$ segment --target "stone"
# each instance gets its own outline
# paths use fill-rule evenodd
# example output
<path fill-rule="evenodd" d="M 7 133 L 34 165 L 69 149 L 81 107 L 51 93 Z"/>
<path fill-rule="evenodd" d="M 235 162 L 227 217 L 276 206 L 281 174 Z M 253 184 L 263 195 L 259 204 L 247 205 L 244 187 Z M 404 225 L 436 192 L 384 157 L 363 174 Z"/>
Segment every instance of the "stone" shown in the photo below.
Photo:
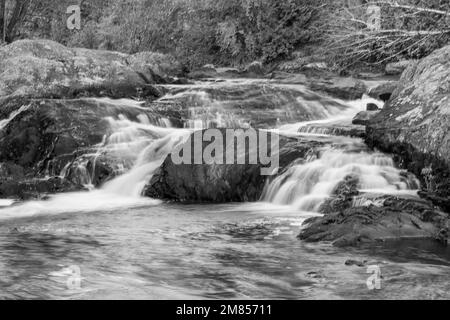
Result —
<path fill-rule="evenodd" d="M 369 90 L 368 95 L 373 98 L 376 99 L 386 102 L 390 99 L 393 93 L 397 87 L 398 86 L 398 82 L 394 81 L 390 81 L 379 85 Z"/>
<path fill-rule="evenodd" d="M 158 199 L 185 202 L 215 203 L 256 201 L 260 199 L 266 182 L 269 177 L 261 175 L 261 164 L 247 164 L 243 165 L 233 164 L 175 164 L 172 159 L 172 155 L 169 155 L 161 167 L 154 175 L 145 189 L 144 194 L 149 197 Z M 295 160 L 305 157 L 311 149 L 316 148 L 323 144 L 316 142 L 301 141 L 293 138 L 280 136 L 280 148 L 279 152 L 280 166 L 280 172 Z M 247 145 L 235 150 L 235 154 L 247 154 L 259 152 L 258 145 Z M 204 144 L 203 149 L 208 145 Z"/>
<path fill-rule="evenodd" d="M 366 110 L 369 111 L 379 111 L 380 109 L 376 104 L 372 103 L 368 103 L 366 107 Z"/>
<path fill-rule="evenodd" d="M 370 120 L 377 115 L 380 111 L 361 111 L 363 112 L 359 112 L 354 118 L 353 117 L 352 124 L 357 125 L 361 125 L 366 126 L 368 125 Z"/>
<path fill-rule="evenodd" d="M 392 63 L 389 63 L 386 65 L 385 72 L 388 75 L 400 75 L 414 62 L 409 60 L 405 60 L 401 61 Z"/>

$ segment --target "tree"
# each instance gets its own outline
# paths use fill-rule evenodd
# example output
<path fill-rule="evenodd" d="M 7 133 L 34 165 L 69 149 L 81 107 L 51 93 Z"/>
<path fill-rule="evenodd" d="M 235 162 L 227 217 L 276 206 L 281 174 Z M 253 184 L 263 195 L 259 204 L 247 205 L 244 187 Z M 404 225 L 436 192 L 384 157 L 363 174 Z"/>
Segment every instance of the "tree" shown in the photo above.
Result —
<path fill-rule="evenodd" d="M 6 32 L 5 34 L 6 20 L 6 0 L 0 0 L 0 43 L 3 42 L 5 42 L 6 36 L 5 38 Z"/>
<path fill-rule="evenodd" d="M 18 28 L 23 21 L 26 16 L 31 3 L 34 0 L 13 0 L 9 2 L 11 10 L 8 10 L 9 6 L 7 6 L 6 0 L 0 0 L 0 33 L 2 37 L 2 41 L 9 43 L 15 39 Z"/>

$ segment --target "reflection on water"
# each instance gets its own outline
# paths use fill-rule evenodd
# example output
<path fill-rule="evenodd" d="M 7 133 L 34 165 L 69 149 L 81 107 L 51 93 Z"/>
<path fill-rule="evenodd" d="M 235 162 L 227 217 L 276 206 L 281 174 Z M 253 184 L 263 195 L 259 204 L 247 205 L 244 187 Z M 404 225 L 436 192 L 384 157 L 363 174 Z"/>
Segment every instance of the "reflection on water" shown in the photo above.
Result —
<path fill-rule="evenodd" d="M 0 231 L 0 298 L 97 299 L 141 298 L 146 299 L 220 298 L 231 299 L 310 299 L 449 298 L 450 253 L 448 249 L 430 244 L 403 243 L 369 249 L 338 249 L 326 244 L 306 244 L 295 239 L 302 221 L 312 215 L 289 211 L 291 207 L 272 207 L 268 204 L 253 205 L 189 206 L 169 205 L 149 206 L 92 213 L 80 212 L 35 217 L 3 222 Z M 366 284 L 368 276 L 366 268 L 344 265 L 347 259 L 363 261 L 380 266 L 383 274 L 383 289 L 378 291 L 368 291 Z M 81 287 L 71 289 L 67 284 L 72 274 L 67 268 L 78 265 L 81 272 Z"/>

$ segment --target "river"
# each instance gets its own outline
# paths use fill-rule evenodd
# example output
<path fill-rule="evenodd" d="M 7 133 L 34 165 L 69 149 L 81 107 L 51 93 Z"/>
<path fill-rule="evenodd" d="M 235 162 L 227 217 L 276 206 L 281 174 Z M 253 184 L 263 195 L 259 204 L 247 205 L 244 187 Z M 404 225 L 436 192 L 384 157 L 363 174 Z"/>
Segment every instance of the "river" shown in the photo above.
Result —
<path fill-rule="evenodd" d="M 317 208 L 339 182 L 351 171 L 361 178 L 360 191 L 368 192 L 415 194 L 419 184 L 415 178 L 402 176 L 389 156 L 367 150 L 361 139 L 337 137 L 323 128 L 323 124 L 349 121 L 356 112 L 364 109 L 368 100 L 330 103 L 328 98 L 317 100 L 297 96 L 291 91 L 306 92 L 303 87 L 261 84 L 275 106 L 273 110 L 276 124 L 269 127 L 287 135 L 302 135 L 334 141 L 320 155 L 300 164 L 293 164 L 287 172 L 267 186 L 263 196 L 258 203 L 202 205 L 166 203 L 140 196 L 145 184 L 175 145 L 187 137 L 192 130 L 213 126 L 249 125 L 246 115 L 238 117 L 227 108 L 238 100 L 256 99 L 247 91 L 232 91 L 249 83 L 242 82 L 199 84 L 182 89 L 169 87 L 169 93 L 157 102 L 163 104 L 181 97 L 184 102 L 192 105 L 183 128 L 173 126 L 167 118 L 152 121 L 143 115 L 138 121 L 131 121 L 123 116 L 108 119 L 113 132 L 98 148 L 98 152 L 123 160 L 124 166 L 118 177 L 97 189 L 90 184 L 90 174 L 80 164 L 80 174 L 91 191 L 55 195 L 44 201 L 15 202 L 11 200 L 0 201 L 0 299 L 304 299 L 433 299 L 450 298 L 450 251 L 432 242 L 401 241 L 360 248 L 337 248 L 328 243 L 314 244 L 301 242 L 297 237 L 305 219 L 317 215 Z M 380 290 L 370 290 L 367 285 L 369 265 L 380 269 L 382 276 Z M 301 104 L 308 117 L 289 121 L 296 103 Z M 347 260 L 366 261 L 363 267 L 345 265 Z M 120 100 L 113 103 L 139 107 L 137 102 Z M 217 97 L 213 90 L 228 89 L 228 95 Z M 320 124 L 318 129 L 300 129 Z M 286 114 L 286 120 L 280 119 L 280 114 Z"/>

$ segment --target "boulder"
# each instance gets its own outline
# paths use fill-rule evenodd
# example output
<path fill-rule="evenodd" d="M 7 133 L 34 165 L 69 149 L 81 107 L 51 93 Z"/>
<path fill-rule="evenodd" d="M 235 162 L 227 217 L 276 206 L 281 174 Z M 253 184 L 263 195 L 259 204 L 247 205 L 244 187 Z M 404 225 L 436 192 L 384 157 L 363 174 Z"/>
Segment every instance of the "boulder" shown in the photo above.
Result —
<path fill-rule="evenodd" d="M 352 123 L 355 125 L 360 125 L 367 126 L 370 120 L 377 115 L 380 111 L 361 111 L 353 118 Z"/>
<path fill-rule="evenodd" d="M 0 97 L 11 96 L 24 96 L 40 98 L 63 97 L 74 91 L 93 91 L 107 90 L 111 88 L 127 88 L 135 91 L 139 88 L 147 87 L 158 80 L 148 76 L 158 74 L 163 76 L 167 72 L 174 73 L 178 72 L 178 66 L 173 60 L 168 58 L 164 60 L 162 55 L 147 53 L 143 53 L 132 56 L 116 52 L 75 48 L 68 48 L 58 43 L 48 40 L 20 40 L 0 48 Z"/>
<path fill-rule="evenodd" d="M 378 107 L 379 106 L 373 103 L 368 103 L 366 107 L 366 111 L 378 111 L 381 109 Z"/>
<path fill-rule="evenodd" d="M 175 164 L 172 159 L 173 155 L 169 155 L 161 167 L 155 174 L 145 189 L 144 194 L 152 198 L 184 202 L 201 202 L 212 203 L 256 201 L 260 199 L 266 182 L 269 177 L 261 174 L 261 164 L 247 164 L 243 165 L 235 164 Z M 309 142 L 280 136 L 280 148 L 278 153 L 272 154 L 279 156 L 280 161 L 279 166 L 281 171 L 296 159 L 304 158 L 312 148 L 317 148 L 322 143 L 310 141 Z M 235 146 L 235 154 L 245 154 L 247 159 L 249 154 L 258 154 L 259 150 L 258 145 L 246 145 L 244 146 Z M 203 144 L 203 150 L 209 144 Z M 225 131 L 221 131 L 225 138 Z M 191 163 L 194 163 L 192 155 Z"/>
<path fill-rule="evenodd" d="M 385 72 L 387 75 L 400 75 L 414 62 L 410 60 L 402 60 L 402 61 L 391 63 L 389 63 L 386 65 Z"/>
<path fill-rule="evenodd" d="M 450 213 L 450 45 L 436 51 L 429 56 L 418 62 L 411 64 L 403 74 L 392 97 L 385 107 L 368 124 L 366 142 L 372 147 L 394 154 L 398 164 L 412 172 L 420 178 L 424 191 L 430 198 L 439 199 L 436 203 Z"/>
<path fill-rule="evenodd" d="M 398 82 L 394 81 L 390 81 L 379 85 L 369 90 L 368 95 L 373 98 L 376 99 L 380 100 L 384 102 L 387 102 L 391 97 L 396 88 L 397 88 Z"/>

